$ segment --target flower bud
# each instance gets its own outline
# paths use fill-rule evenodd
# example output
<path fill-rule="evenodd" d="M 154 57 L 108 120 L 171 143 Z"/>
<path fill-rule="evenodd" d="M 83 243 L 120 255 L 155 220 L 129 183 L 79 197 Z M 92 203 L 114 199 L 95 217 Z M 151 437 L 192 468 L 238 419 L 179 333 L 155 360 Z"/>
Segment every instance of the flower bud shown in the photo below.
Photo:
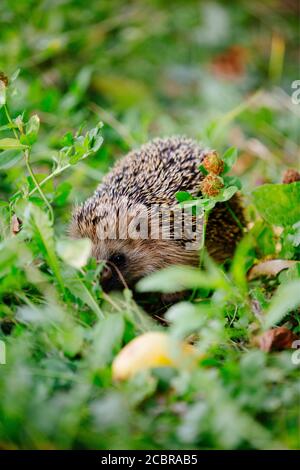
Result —
<path fill-rule="evenodd" d="M 219 157 L 218 153 L 214 151 L 215 152 L 208 153 L 205 157 L 203 161 L 203 165 L 206 170 L 210 173 L 217 175 L 219 175 L 223 172 L 224 168 L 224 164 L 223 160 Z"/>
<path fill-rule="evenodd" d="M 220 192 L 220 191 L 224 186 L 223 179 L 218 176 L 211 174 L 206 176 L 203 180 L 200 185 L 202 193 L 207 196 L 217 196 Z"/>

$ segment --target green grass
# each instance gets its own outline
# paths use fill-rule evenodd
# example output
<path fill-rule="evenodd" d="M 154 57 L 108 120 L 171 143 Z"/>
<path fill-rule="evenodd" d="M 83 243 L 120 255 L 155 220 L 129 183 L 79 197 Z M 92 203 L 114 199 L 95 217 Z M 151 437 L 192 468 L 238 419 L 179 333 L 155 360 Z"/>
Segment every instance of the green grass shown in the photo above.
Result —
<path fill-rule="evenodd" d="M 274 2 L 201 2 L 176 0 L 171 10 L 167 1 L 91 1 L 88 9 L 84 1 L 49 1 L 3 0 L 0 6 L 0 68 L 9 78 L 9 86 L 0 78 L 0 339 L 6 345 L 6 365 L 0 365 L 0 449 L 20 448 L 55 449 L 83 448 L 110 449 L 234 449 L 299 448 L 299 360 L 292 349 L 264 353 L 254 339 L 272 327 L 285 326 L 297 336 L 300 332 L 299 183 L 281 184 L 285 169 L 299 165 L 299 106 L 292 102 L 292 82 L 297 79 L 297 19 L 291 1 L 289 9 Z M 193 298 L 172 306 L 165 315 L 170 324 L 166 333 L 178 341 L 192 336 L 202 357 L 194 368 L 164 368 L 140 373 L 123 383 L 112 380 L 111 362 L 123 346 L 143 332 L 163 329 L 134 303 L 130 290 L 110 297 L 103 293 L 99 284 L 100 267 L 89 257 L 89 242 L 67 240 L 67 230 L 73 207 L 89 196 L 116 159 L 153 136 L 180 133 L 199 140 L 223 154 L 229 147 L 238 147 L 238 157 L 231 173 L 239 177 L 249 225 L 229 267 L 217 266 L 204 255 L 202 270 L 174 269 L 155 274 L 139 283 L 140 292 L 173 292 L 180 288 L 193 289 Z M 290 268 L 270 277 L 262 276 L 249 280 L 248 269 L 259 261 L 272 258 L 295 262 Z M 22 230 L 13 236 L 11 225 L 18 226 L 16 216 L 22 221 Z"/>

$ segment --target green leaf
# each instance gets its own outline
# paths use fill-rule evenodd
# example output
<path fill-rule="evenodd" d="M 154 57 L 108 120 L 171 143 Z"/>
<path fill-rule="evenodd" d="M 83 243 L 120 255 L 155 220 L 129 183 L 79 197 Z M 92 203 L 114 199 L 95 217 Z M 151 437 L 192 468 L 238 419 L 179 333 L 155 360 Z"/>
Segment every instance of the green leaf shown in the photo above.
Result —
<path fill-rule="evenodd" d="M 6 87 L 4 83 L 0 80 L 0 107 L 4 105 L 5 105 L 6 101 Z"/>
<path fill-rule="evenodd" d="M 300 280 L 293 280 L 288 283 L 281 285 L 273 297 L 271 301 L 265 317 L 264 324 L 265 330 L 276 324 L 284 318 L 288 313 L 297 308 L 300 304 Z"/>
<path fill-rule="evenodd" d="M 6 150 L 0 153 L 0 169 L 6 169 L 10 168 L 18 162 L 22 157 L 22 153 L 18 151 L 14 150 Z"/>
<path fill-rule="evenodd" d="M 89 131 L 88 136 L 88 143 L 90 150 L 94 151 L 92 152 L 97 152 L 100 148 L 103 142 L 103 138 L 100 132 L 101 132 L 102 123 L 101 125 L 101 123 L 96 127 L 94 128 Z"/>
<path fill-rule="evenodd" d="M 288 184 L 265 184 L 255 189 L 252 193 L 254 204 L 264 219 L 270 224 L 282 226 L 291 226 L 300 220 L 300 181 Z"/>
<path fill-rule="evenodd" d="M 63 140 L 64 143 L 67 144 L 61 151 L 66 157 L 68 162 L 72 165 L 76 164 L 79 161 L 97 152 L 101 146 L 103 142 L 103 138 L 101 134 L 102 123 L 100 121 L 97 126 L 93 128 L 84 135 L 80 135 L 73 137 L 70 133 L 66 134 Z"/>
<path fill-rule="evenodd" d="M 36 142 L 38 133 L 39 131 L 40 124 L 40 120 L 37 114 L 36 114 L 32 116 L 31 117 L 26 125 L 26 134 L 21 136 L 20 140 L 23 144 L 30 145 L 34 144 Z"/>
<path fill-rule="evenodd" d="M 205 176 L 208 175 L 209 172 L 207 171 L 203 164 L 202 164 L 198 167 L 199 169 Z"/>
<path fill-rule="evenodd" d="M 54 185 L 53 180 L 49 179 L 46 183 L 43 184 L 43 192 L 46 194 L 50 194 L 52 195 L 54 191 Z M 35 173 L 35 178 L 39 184 L 44 180 L 45 180 L 48 175 L 47 173 Z M 31 176 L 28 176 L 27 179 L 29 191 L 33 191 L 36 186 Z"/>
<path fill-rule="evenodd" d="M 17 79 L 19 75 L 21 70 L 20 69 L 16 69 L 16 70 L 12 75 L 10 78 L 10 83 L 12 83 Z"/>
<path fill-rule="evenodd" d="M 64 352 L 67 356 L 72 357 L 76 356 L 82 348 L 84 337 L 83 331 L 84 331 L 82 327 L 78 325 L 77 325 L 67 330 L 65 329 L 62 333 L 62 338 L 63 348 Z"/>
<path fill-rule="evenodd" d="M 273 229 L 263 221 L 257 221 L 251 230 L 252 235 L 256 241 L 257 247 L 259 251 L 259 258 L 261 258 L 271 254 L 274 254 L 276 250 L 276 246 L 275 241 Z"/>
<path fill-rule="evenodd" d="M 293 225 L 292 230 L 292 237 L 291 235 L 293 246 L 298 247 L 300 244 L 300 221 Z"/>
<path fill-rule="evenodd" d="M 7 124 L 6 124 L 2 126 L 0 126 L 0 132 L 4 131 L 5 130 L 17 129 L 19 127 L 15 124 L 11 124 L 9 123 Z"/>
<path fill-rule="evenodd" d="M 55 205 L 60 207 L 64 205 L 67 201 L 69 195 L 72 190 L 72 186 L 69 182 L 65 181 L 60 184 L 56 188 L 54 201 Z"/>
<path fill-rule="evenodd" d="M 214 198 L 217 202 L 225 202 L 232 198 L 234 194 L 238 191 L 238 188 L 235 186 L 228 186 L 230 187 L 226 187 L 221 190 L 219 195 Z"/>
<path fill-rule="evenodd" d="M 64 283 L 67 288 L 73 295 L 79 299 L 84 303 L 89 306 L 91 310 L 95 313 L 98 318 L 104 318 L 104 315 L 98 304 L 98 303 L 93 294 L 79 277 L 75 277 L 69 278 L 68 273 L 64 273 Z"/>
<path fill-rule="evenodd" d="M 165 317 L 171 324 L 170 329 L 170 333 L 172 337 L 179 338 L 183 338 L 190 334 L 195 332 L 208 323 L 207 322 L 208 317 L 211 313 L 212 309 L 210 305 L 196 305 L 186 301 L 182 301 L 170 307 L 166 313 Z"/>
<path fill-rule="evenodd" d="M 32 116 L 31 117 L 26 126 L 26 131 L 27 135 L 35 135 L 35 137 L 38 133 L 40 125 L 40 120 L 38 115 L 36 114 Z"/>
<path fill-rule="evenodd" d="M 202 208 L 202 210 L 207 212 L 211 210 L 215 207 L 217 200 L 216 202 L 215 198 L 200 198 L 196 201 L 196 205 L 198 208 Z"/>
<path fill-rule="evenodd" d="M 102 320 L 100 320 L 93 330 L 93 338 L 92 353 L 90 354 L 90 358 L 93 368 L 99 369 L 102 368 L 110 362 L 113 358 L 113 354 L 115 350 L 120 348 L 125 326 L 123 316 L 117 314 L 113 314 Z"/>
<path fill-rule="evenodd" d="M 19 321 L 23 323 L 42 324 L 49 323 L 52 319 L 47 315 L 45 315 L 45 311 L 38 307 L 34 305 L 29 305 L 31 306 L 26 305 L 19 308 L 17 311 L 16 317 Z"/>
<path fill-rule="evenodd" d="M 154 273 L 139 281 L 136 287 L 139 292 L 156 292 L 169 293 L 202 287 L 211 289 L 220 288 L 227 288 L 227 283 L 225 278 L 220 275 L 218 271 L 212 274 L 207 273 L 195 268 L 174 266 L 172 266 Z"/>
<path fill-rule="evenodd" d="M 222 157 L 222 160 L 223 158 L 225 164 L 224 173 L 226 173 L 231 170 L 232 167 L 235 163 L 237 159 L 237 155 L 238 153 L 236 148 L 234 147 L 230 147 L 230 148 L 226 150 Z"/>
<path fill-rule="evenodd" d="M 76 356 L 81 350 L 83 345 L 84 337 L 84 330 L 81 326 L 76 324 L 73 319 L 71 315 L 67 315 L 63 310 L 60 310 L 61 317 L 59 321 L 57 320 L 53 325 L 55 329 L 48 328 L 49 332 L 49 338 L 53 345 L 59 349 L 65 356 L 72 357 Z M 48 312 L 50 308 L 57 309 L 57 305 L 48 305 Z M 56 327 L 59 325 L 59 328 Z"/>
<path fill-rule="evenodd" d="M 0 139 L 0 149 L 3 150 L 13 150 L 24 149 L 28 146 L 22 144 L 19 140 L 11 138 L 3 138 L 5 139 Z"/>
<path fill-rule="evenodd" d="M 223 178 L 225 186 L 227 187 L 232 186 L 236 186 L 239 190 L 243 187 L 242 186 L 241 182 L 239 178 L 235 176 L 224 176 Z"/>
<path fill-rule="evenodd" d="M 73 145 L 74 141 L 74 138 L 71 132 L 70 131 L 68 132 L 63 136 L 62 143 L 63 146 L 69 146 Z"/>
<path fill-rule="evenodd" d="M 35 240 L 45 258 L 57 279 L 58 283 L 64 292 L 64 285 L 60 270 L 59 262 L 55 251 L 54 236 L 54 232 L 47 214 L 38 207 L 30 203 L 26 208 L 22 217 L 23 225 L 22 233 L 27 236 Z"/>
<path fill-rule="evenodd" d="M 255 255 L 253 244 L 253 236 L 251 232 L 245 236 L 239 243 L 235 252 L 234 258 L 231 267 L 231 272 L 234 283 L 238 286 L 243 295 L 246 295 L 247 291 L 247 279 L 246 275 L 249 268 L 253 263 Z"/>
<path fill-rule="evenodd" d="M 298 262 L 294 261 L 295 265 L 294 263 L 289 269 L 285 270 L 284 270 L 279 274 L 278 279 L 280 283 L 280 284 L 284 284 L 292 280 L 300 278 L 300 262 Z"/>
<path fill-rule="evenodd" d="M 57 252 L 61 259 L 69 265 L 77 269 L 79 269 L 85 266 L 91 254 L 92 245 L 90 239 L 84 238 L 85 239 L 67 240 L 61 240 L 57 242 L 56 247 Z"/>
<path fill-rule="evenodd" d="M 175 196 L 177 200 L 177 201 L 182 202 L 186 201 L 193 200 L 193 198 L 188 192 L 184 191 L 178 191 Z"/>

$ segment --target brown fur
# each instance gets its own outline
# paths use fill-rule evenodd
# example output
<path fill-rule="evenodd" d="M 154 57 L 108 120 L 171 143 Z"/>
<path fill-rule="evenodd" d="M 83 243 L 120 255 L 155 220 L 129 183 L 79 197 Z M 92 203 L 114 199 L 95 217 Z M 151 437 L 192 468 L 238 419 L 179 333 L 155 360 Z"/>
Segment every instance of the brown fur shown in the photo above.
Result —
<path fill-rule="evenodd" d="M 154 204 L 164 204 L 169 207 L 177 206 L 175 195 L 178 191 L 188 191 L 193 195 L 198 195 L 203 175 L 198 168 L 208 151 L 203 149 L 194 141 L 180 136 L 163 139 L 156 139 L 131 152 L 116 164 L 112 170 L 103 180 L 92 197 L 74 211 L 70 234 L 75 237 L 89 237 L 93 243 L 93 254 L 99 261 L 103 260 L 108 262 L 120 253 L 127 258 L 122 266 L 116 266 L 115 279 L 110 288 L 121 288 L 125 284 L 132 288 L 137 280 L 152 272 L 173 264 L 197 266 L 199 261 L 199 251 L 186 249 L 186 240 L 122 239 L 111 240 L 109 239 L 99 240 L 97 233 L 98 228 L 108 227 L 118 219 L 123 217 L 122 198 L 127 197 L 133 217 L 141 203 L 149 209 Z M 206 245 L 209 252 L 215 260 L 222 262 L 231 257 L 242 232 L 226 206 L 219 203 L 210 215 L 206 235 Z M 243 215 L 238 197 L 234 196 L 230 201 L 231 209 L 243 223 Z M 108 205 L 105 210 L 102 205 Z M 112 260 L 110 265 L 115 266 Z"/>

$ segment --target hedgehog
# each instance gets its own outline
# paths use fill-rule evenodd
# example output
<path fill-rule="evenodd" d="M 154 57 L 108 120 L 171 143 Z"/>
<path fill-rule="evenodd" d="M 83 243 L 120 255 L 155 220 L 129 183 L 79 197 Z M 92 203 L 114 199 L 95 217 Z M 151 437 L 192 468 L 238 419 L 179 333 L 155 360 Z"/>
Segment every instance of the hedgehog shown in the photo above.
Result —
<path fill-rule="evenodd" d="M 130 152 L 116 163 L 112 170 L 106 175 L 92 196 L 74 210 L 70 230 L 71 236 L 76 238 L 87 237 L 92 241 L 92 254 L 100 262 L 104 262 L 100 281 L 104 291 L 121 290 L 127 287 L 133 290 L 138 281 L 151 273 L 172 265 L 182 265 L 195 266 L 199 265 L 199 249 L 195 248 L 194 239 L 202 239 L 203 217 L 200 217 L 200 225 L 196 223 L 197 216 L 192 215 L 192 228 L 187 234 L 176 230 L 182 226 L 182 213 L 176 198 L 178 192 L 188 192 L 192 196 L 201 196 L 201 183 L 205 177 L 199 168 L 204 157 L 213 151 L 201 147 L 196 141 L 180 136 L 174 136 L 167 138 L 157 138 Z M 205 247 L 212 258 L 219 263 L 223 263 L 232 257 L 236 246 L 242 235 L 243 213 L 242 205 L 238 196 L 234 195 L 227 204 L 217 203 L 209 216 L 205 234 Z M 162 230 L 164 218 L 162 214 L 166 214 L 169 222 L 169 236 L 164 236 L 166 231 Z M 152 230 L 155 224 L 156 231 Z"/>

